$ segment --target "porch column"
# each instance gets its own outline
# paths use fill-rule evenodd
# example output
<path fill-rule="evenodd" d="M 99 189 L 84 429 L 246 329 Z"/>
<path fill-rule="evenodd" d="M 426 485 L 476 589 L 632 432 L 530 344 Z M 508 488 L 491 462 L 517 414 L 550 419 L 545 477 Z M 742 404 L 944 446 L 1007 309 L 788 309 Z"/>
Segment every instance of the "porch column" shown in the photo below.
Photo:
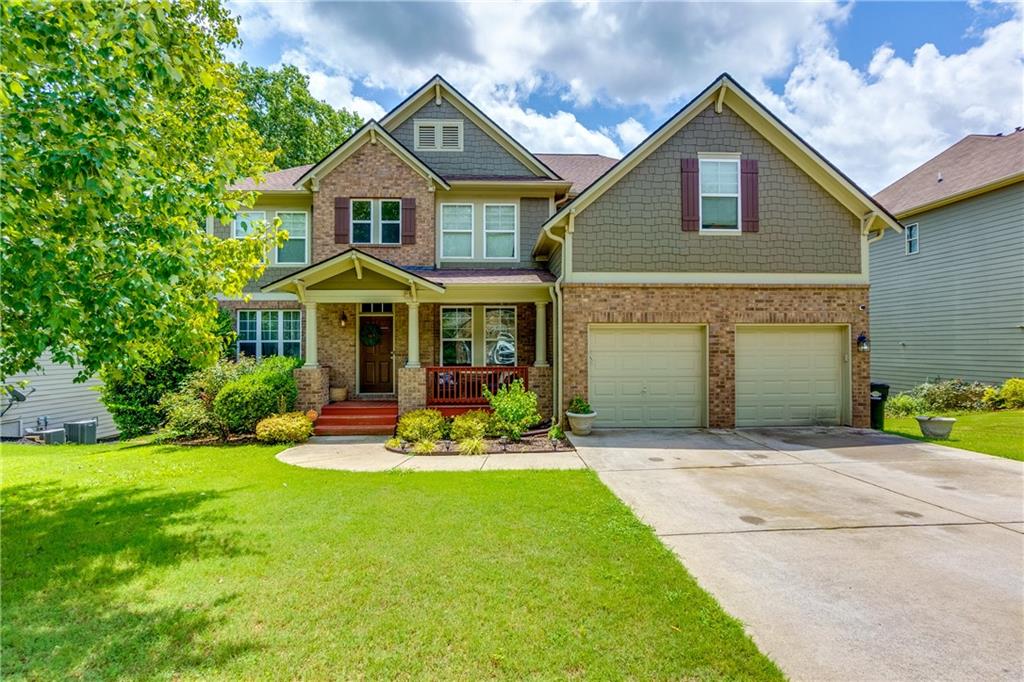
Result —
<path fill-rule="evenodd" d="M 305 304 L 305 318 L 306 355 L 305 367 L 318 367 L 317 345 L 317 303 L 308 301 Z"/>
<path fill-rule="evenodd" d="M 546 343 L 547 341 L 546 316 L 546 302 L 536 302 L 535 341 L 535 367 L 548 367 Z"/>
<path fill-rule="evenodd" d="M 408 301 L 408 322 L 407 326 L 408 340 L 408 359 L 405 366 L 408 368 L 420 368 L 419 329 L 419 303 L 415 301 Z"/>

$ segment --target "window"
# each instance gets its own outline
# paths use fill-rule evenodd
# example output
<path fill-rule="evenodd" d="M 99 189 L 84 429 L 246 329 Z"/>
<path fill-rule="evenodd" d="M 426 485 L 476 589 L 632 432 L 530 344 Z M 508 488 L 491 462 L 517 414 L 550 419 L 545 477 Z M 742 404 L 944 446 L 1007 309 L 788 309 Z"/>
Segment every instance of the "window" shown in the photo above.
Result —
<path fill-rule="evenodd" d="M 305 264 L 307 260 L 308 216 L 306 212 L 278 212 L 277 216 L 281 222 L 281 228 L 287 231 L 289 236 L 288 240 L 284 245 L 277 248 L 276 253 L 276 263 L 281 264 Z"/>
<path fill-rule="evenodd" d="M 361 306 L 361 313 L 393 313 L 393 303 L 363 303 Z"/>
<path fill-rule="evenodd" d="M 397 199 L 382 199 L 378 200 L 364 199 L 352 199 L 350 211 L 351 233 L 351 244 L 384 244 L 395 245 L 401 243 L 401 201 Z"/>
<path fill-rule="evenodd" d="M 517 364 L 517 308 L 511 307 L 490 308 L 485 308 L 485 343 L 486 365 L 491 366 L 513 366 Z"/>
<path fill-rule="evenodd" d="M 906 226 L 904 231 L 905 237 L 905 251 L 906 255 L 913 255 L 919 253 L 919 236 L 918 225 L 917 223 Z"/>
<path fill-rule="evenodd" d="M 514 259 L 516 255 L 517 229 L 517 213 L 515 204 L 484 204 L 484 258 Z"/>
<path fill-rule="evenodd" d="M 701 231 L 740 232 L 740 164 L 738 158 L 715 158 L 701 158 L 699 162 Z"/>
<path fill-rule="evenodd" d="M 415 151 L 463 151 L 463 122 L 459 120 L 416 120 L 414 124 L 414 145 Z"/>
<path fill-rule="evenodd" d="M 234 238 L 243 238 L 249 236 L 257 227 L 261 227 L 265 223 L 266 217 L 265 212 L 259 211 L 236 212 L 232 225 L 232 233 Z"/>
<path fill-rule="evenodd" d="M 274 355 L 283 355 L 293 357 L 299 357 L 301 353 L 301 312 L 297 310 L 270 310 L 266 311 L 250 310 L 239 310 L 238 314 L 237 355 L 247 355 L 258 358 Z"/>
<path fill-rule="evenodd" d="M 469 307 L 441 307 L 441 364 L 445 366 L 471 366 L 473 357 L 473 309 Z"/>
<path fill-rule="evenodd" d="M 473 258 L 473 214 L 474 210 L 472 204 L 441 204 L 441 233 L 442 237 L 441 250 L 441 258 Z"/>

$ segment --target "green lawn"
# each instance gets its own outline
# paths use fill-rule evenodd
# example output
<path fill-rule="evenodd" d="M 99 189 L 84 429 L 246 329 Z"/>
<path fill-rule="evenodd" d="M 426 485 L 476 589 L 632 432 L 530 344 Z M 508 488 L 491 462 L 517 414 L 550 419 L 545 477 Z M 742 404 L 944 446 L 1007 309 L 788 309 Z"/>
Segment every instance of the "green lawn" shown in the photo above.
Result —
<path fill-rule="evenodd" d="M 272 447 L 197 448 L 103 445 L 50 447 L 3 446 L 2 676 L 6 679 L 118 678 L 122 679 L 419 678 L 479 680 L 487 678 L 780 679 L 782 675 L 651 534 L 589 471 L 359 474 L 301 469 L 276 462 Z"/>
<path fill-rule="evenodd" d="M 940 415 L 957 417 L 949 440 L 933 440 L 924 438 L 915 417 L 904 417 L 896 418 L 887 416 L 885 420 L 885 431 L 914 439 L 944 444 L 959 448 L 1003 457 L 1016 460 L 1024 460 L 1024 410 L 1004 410 L 1006 411 L 958 413 Z"/>

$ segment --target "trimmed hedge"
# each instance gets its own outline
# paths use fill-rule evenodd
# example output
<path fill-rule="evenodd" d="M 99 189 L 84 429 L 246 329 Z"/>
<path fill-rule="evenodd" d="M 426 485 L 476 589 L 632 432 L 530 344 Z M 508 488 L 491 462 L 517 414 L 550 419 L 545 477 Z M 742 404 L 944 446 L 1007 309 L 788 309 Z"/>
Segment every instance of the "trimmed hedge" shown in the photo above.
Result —
<path fill-rule="evenodd" d="M 269 358 L 257 366 L 256 371 L 239 377 L 226 384 L 217 394 L 213 402 L 213 414 L 223 423 L 229 432 L 237 434 L 253 433 L 259 421 L 271 415 L 290 412 L 294 407 L 298 393 L 296 382 L 292 374 L 295 364 L 290 358 Z"/>
<path fill-rule="evenodd" d="M 293 412 L 266 417 L 258 422 L 255 429 L 256 439 L 261 442 L 270 443 L 293 443 L 306 441 L 313 432 L 313 422 L 308 414 L 300 412 Z"/>

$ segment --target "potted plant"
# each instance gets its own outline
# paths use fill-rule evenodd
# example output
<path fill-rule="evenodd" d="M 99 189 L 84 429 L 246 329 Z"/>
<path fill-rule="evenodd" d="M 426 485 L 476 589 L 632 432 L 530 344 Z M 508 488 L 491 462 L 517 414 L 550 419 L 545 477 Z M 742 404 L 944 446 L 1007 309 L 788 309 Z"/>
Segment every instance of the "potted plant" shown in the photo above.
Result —
<path fill-rule="evenodd" d="M 578 395 L 571 400 L 567 410 L 567 416 L 569 420 L 572 432 L 582 436 L 590 434 L 596 414 L 592 409 L 589 403 L 582 396 Z"/>
<path fill-rule="evenodd" d="M 915 416 L 918 422 L 922 433 L 926 438 L 941 439 L 948 439 L 956 419 L 951 417 Z"/>

